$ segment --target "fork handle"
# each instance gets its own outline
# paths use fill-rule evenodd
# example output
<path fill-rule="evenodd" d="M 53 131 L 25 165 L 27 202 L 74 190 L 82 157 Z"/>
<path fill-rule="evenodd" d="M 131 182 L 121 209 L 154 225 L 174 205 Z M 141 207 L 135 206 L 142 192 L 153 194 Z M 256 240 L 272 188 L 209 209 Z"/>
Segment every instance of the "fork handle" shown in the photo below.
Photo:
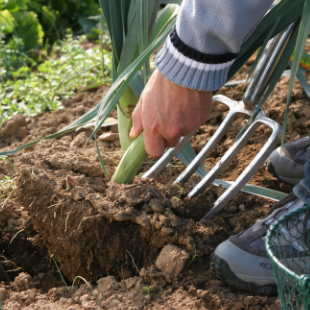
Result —
<path fill-rule="evenodd" d="M 270 40 L 260 58 L 254 71 L 252 79 L 251 79 L 243 98 L 246 109 L 250 110 L 254 110 L 256 106 L 265 92 L 268 86 L 274 71 L 278 62 L 281 57 L 283 52 L 286 47 L 290 37 L 295 27 L 296 23 L 297 22 L 293 22 L 290 26 Z"/>

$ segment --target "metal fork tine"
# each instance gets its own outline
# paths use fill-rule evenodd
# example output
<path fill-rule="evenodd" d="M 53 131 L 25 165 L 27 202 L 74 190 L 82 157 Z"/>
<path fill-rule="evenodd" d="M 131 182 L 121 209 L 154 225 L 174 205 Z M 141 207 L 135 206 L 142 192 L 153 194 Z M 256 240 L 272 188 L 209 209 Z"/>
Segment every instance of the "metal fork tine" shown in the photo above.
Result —
<path fill-rule="evenodd" d="M 267 142 L 244 171 L 241 174 L 236 180 L 217 200 L 214 204 L 211 210 L 204 216 L 202 220 L 204 219 L 209 220 L 213 218 L 239 191 L 251 178 L 268 157 L 269 155 L 275 148 L 279 142 L 282 131 L 282 129 L 280 125 L 266 117 L 262 115 L 258 115 L 254 122 L 258 124 L 258 126 L 263 123 L 267 125 L 273 129 L 272 135 L 269 138 Z M 193 191 L 188 194 L 189 198 L 196 196 L 199 189 L 195 187 Z"/>
<path fill-rule="evenodd" d="M 188 196 L 191 198 L 196 196 L 212 183 L 228 166 L 253 135 L 255 131 L 259 125 L 257 122 L 253 122 L 247 129 L 246 131 L 240 139 L 234 143 L 222 158 L 208 173 L 195 187 L 189 194 Z"/>
<path fill-rule="evenodd" d="M 153 178 L 157 176 L 166 166 L 179 152 L 185 145 L 190 139 L 193 135 L 195 133 L 196 129 L 195 129 L 189 134 L 181 138 L 177 146 L 173 148 L 169 148 L 159 160 L 141 177 L 144 178 Z"/>
<path fill-rule="evenodd" d="M 217 101 L 223 103 L 229 107 L 229 111 L 227 115 L 212 137 L 195 158 L 182 173 L 175 181 L 174 183 L 183 183 L 187 181 L 190 177 L 210 154 L 223 137 L 226 134 L 234 120 L 240 115 L 240 113 L 251 115 L 251 111 L 245 110 L 244 105 L 232 100 L 222 95 L 218 95 L 213 97 L 213 101 Z"/>

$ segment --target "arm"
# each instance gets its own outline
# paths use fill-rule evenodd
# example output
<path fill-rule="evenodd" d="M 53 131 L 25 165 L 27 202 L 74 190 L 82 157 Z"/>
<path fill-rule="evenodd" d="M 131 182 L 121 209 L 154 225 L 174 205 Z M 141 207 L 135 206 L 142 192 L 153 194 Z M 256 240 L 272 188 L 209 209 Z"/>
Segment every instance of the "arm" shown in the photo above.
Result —
<path fill-rule="evenodd" d="M 141 96 L 138 104 L 133 114 L 133 127 L 130 136 L 137 137 L 143 129 L 146 153 L 157 158 L 163 154 L 165 147 L 175 146 L 181 137 L 187 134 L 202 123 L 207 120 L 212 104 L 212 91 L 219 89 L 225 84 L 228 72 L 242 44 L 257 25 L 272 3 L 272 0 L 183 0 L 180 12 L 177 19 L 176 27 L 172 30 L 163 47 L 156 56 L 157 69 L 152 75 Z"/>

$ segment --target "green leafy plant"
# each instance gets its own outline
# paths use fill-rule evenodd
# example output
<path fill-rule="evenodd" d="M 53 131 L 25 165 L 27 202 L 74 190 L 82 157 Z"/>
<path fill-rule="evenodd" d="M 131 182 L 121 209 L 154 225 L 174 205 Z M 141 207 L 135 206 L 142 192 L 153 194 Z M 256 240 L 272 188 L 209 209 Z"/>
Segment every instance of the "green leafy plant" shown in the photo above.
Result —
<path fill-rule="evenodd" d="M 61 100 L 70 98 L 79 90 L 86 86 L 102 82 L 102 74 L 104 74 L 104 82 L 108 83 L 111 82 L 111 66 L 112 60 L 110 52 L 103 50 L 103 57 L 105 65 L 102 73 L 102 56 L 99 48 L 88 49 L 86 50 L 80 45 L 86 41 L 86 35 L 74 38 L 70 32 L 68 32 L 65 39 L 59 43 L 54 45 L 49 59 L 37 66 L 37 70 L 33 72 L 25 65 L 16 70 L 9 70 L 11 78 L 0 84 L 0 123 L 6 120 L 12 115 L 19 113 L 24 114 L 29 117 L 41 112 L 49 111 L 53 111 L 61 107 Z M 8 61 L 7 66 L 10 66 Z"/>
<path fill-rule="evenodd" d="M 3 198 L 8 196 L 7 189 L 13 190 L 17 188 L 17 187 L 14 181 L 9 177 L 5 175 L 3 179 L 1 180 L 0 181 L 0 198 Z M 2 192 L 4 189 L 4 193 Z"/>
<path fill-rule="evenodd" d="M 42 46 L 43 40 L 47 41 L 51 44 L 65 36 L 67 28 L 71 28 L 74 32 L 87 33 L 93 33 L 93 29 L 98 27 L 100 19 L 98 2 L 95 0 L 72 0 L 62 1 L 56 0 L 47 2 L 43 0 L 10 0 L 10 1 L 0 1 L 0 31 L 6 35 L 6 41 L 14 36 L 21 39 L 24 44 L 24 51 L 28 51 L 32 49 L 37 49 Z"/>
<path fill-rule="evenodd" d="M 14 184 L 14 183 L 11 178 L 5 175 L 4 178 L 5 179 L 0 180 L 0 186 L 3 186 L 5 188 L 9 188 L 15 185 Z"/>
<path fill-rule="evenodd" d="M 38 49 L 43 43 L 44 32 L 42 27 L 37 18 L 35 12 L 29 11 L 25 11 L 19 10 L 21 11 L 13 12 L 12 15 L 17 25 L 15 30 L 19 38 L 23 40 L 25 51 L 32 49 Z"/>
<path fill-rule="evenodd" d="M 0 33 L 0 82 L 4 82 L 10 79 L 15 78 L 16 74 L 25 79 L 29 74 L 31 70 L 35 65 L 35 61 L 28 56 L 24 51 L 24 45 L 22 40 L 14 36 L 7 42 L 4 41 L 4 37 L 3 33 Z"/>
<path fill-rule="evenodd" d="M 194 254 L 189 265 L 190 266 L 195 260 L 196 259 L 200 256 L 197 254 L 197 250 L 195 244 L 193 244 L 194 250 Z"/>
<path fill-rule="evenodd" d="M 185 188 L 181 187 L 179 189 L 179 194 L 176 198 L 176 195 L 175 198 L 174 196 L 175 200 L 180 200 L 181 197 L 183 193 L 184 189 Z"/>
<path fill-rule="evenodd" d="M 151 293 L 152 285 L 145 287 L 143 287 L 144 291 L 145 289 L 147 293 L 147 295 L 151 295 Z"/>
<path fill-rule="evenodd" d="M 185 188 L 181 187 L 179 189 L 179 194 L 178 199 L 180 199 L 184 191 L 184 189 Z"/>

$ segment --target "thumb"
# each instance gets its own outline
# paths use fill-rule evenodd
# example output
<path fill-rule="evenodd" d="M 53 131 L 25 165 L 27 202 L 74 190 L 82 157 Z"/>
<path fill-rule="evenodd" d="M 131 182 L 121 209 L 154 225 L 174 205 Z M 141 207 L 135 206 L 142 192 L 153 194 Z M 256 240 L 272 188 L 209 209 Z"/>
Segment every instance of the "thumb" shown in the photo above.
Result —
<path fill-rule="evenodd" d="M 130 137 L 134 139 L 135 137 L 136 139 L 143 130 L 142 118 L 142 102 L 140 99 L 132 115 L 133 122 L 133 126 L 130 132 Z"/>

